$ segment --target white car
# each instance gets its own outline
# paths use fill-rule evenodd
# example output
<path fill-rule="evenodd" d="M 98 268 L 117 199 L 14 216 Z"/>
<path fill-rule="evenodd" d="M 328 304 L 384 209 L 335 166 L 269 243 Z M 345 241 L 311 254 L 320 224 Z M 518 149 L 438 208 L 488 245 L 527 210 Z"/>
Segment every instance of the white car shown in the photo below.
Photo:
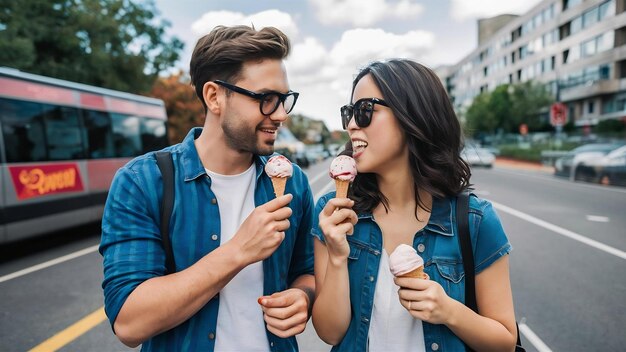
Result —
<path fill-rule="evenodd" d="M 483 167 L 492 168 L 495 161 L 495 155 L 487 149 L 479 147 L 471 146 L 466 146 L 461 153 L 461 157 L 471 166 L 479 166 Z"/>
<path fill-rule="evenodd" d="M 579 175 L 583 167 L 590 161 L 601 158 L 613 150 L 614 150 L 624 144 L 608 143 L 591 143 L 576 148 L 567 153 L 566 155 L 556 160 L 555 165 L 555 175 L 568 177 L 571 180 L 580 179 L 582 175 Z"/>

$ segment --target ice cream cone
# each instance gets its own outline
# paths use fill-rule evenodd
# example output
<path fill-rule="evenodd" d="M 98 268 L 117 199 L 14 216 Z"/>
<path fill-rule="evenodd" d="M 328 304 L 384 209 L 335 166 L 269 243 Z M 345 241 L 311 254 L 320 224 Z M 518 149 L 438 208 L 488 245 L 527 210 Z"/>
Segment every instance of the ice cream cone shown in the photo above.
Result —
<path fill-rule="evenodd" d="M 288 177 L 271 177 L 271 179 L 276 197 L 280 197 L 280 196 L 284 195 L 286 184 Z"/>
<path fill-rule="evenodd" d="M 335 179 L 336 189 L 336 198 L 347 198 L 348 190 L 351 181 L 347 180 Z"/>
<path fill-rule="evenodd" d="M 413 270 L 402 275 L 397 276 L 399 277 L 406 278 L 417 278 L 424 279 L 426 276 L 423 270 L 424 268 L 423 266 L 419 266 L 419 267 Z"/>

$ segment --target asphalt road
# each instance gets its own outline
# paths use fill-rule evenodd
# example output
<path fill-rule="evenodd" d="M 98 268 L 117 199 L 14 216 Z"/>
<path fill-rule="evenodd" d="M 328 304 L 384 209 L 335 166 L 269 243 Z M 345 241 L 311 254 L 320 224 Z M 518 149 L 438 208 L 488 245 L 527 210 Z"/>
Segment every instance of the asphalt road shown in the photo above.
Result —
<path fill-rule="evenodd" d="M 574 183 L 536 172 L 497 168 L 490 170 L 475 170 L 472 179 L 478 195 L 494 202 L 514 249 L 511 256 L 511 274 L 517 317 L 521 324 L 523 343 L 528 351 L 621 351 L 626 344 L 626 300 L 626 189 Z M 97 226 L 87 226 L 69 232 L 15 245 L 0 247 L 0 351 L 25 351 L 37 346 L 42 350 L 79 351 L 121 351 L 130 350 L 118 342 L 99 310 L 104 302 L 100 286 L 102 278 L 101 256 L 94 250 L 100 239 Z M 306 170 L 316 197 L 333 188 L 327 176 L 328 160 Z M 318 339 L 311 325 L 298 339 L 302 351 L 328 351 L 329 347 Z M 33 267 L 47 262 L 44 268 Z"/>

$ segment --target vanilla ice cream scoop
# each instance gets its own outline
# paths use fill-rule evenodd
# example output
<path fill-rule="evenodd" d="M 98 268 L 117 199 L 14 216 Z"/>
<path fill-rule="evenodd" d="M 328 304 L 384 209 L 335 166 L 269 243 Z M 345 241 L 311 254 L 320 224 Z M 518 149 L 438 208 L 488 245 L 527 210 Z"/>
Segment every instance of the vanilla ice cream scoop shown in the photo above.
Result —
<path fill-rule="evenodd" d="M 291 177 L 293 173 L 293 168 L 292 164 L 285 156 L 281 155 L 275 155 L 269 159 L 265 167 L 265 171 L 269 177 L 280 177 L 282 178 Z"/>
<path fill-rule="evenodd" d="M 292 164 L 285 156 L 281 155 L 275 155 L 269 159 L 265 166 L 265 170 L 266 174 L 270 177 L 274 190 L 276 197 L 284 195 L 286 184 L 288 178 L 292 177 L 293 172 L 293 168 Z"/>
<path fill-rule="evenodd" d="M 357 174 L 356 164 L 354 159 L 352 157 L 345 155 L 340 155 L 333 160 L 331 164 L 329 174 L 331 178 L 336 179 L 353 182 Z"/>
<path fill-rule="evenodd" d="M 424 261 L 417 253 L 413 247 L 405 244 L 400 244 L 389 257 L 389 266 L 393 275 L 397 277 L 410 277 L 425 278 L 425 275 L 423 271 Z"/>

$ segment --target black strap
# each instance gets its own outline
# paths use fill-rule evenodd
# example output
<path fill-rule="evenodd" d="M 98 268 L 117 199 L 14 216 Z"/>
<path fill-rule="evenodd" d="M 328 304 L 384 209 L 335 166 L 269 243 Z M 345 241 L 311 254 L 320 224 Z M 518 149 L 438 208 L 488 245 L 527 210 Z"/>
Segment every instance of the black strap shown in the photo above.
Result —
<path fill-rule="evenodd" d="M 469 229 L 469 191 L 465 190 L 457 196 L 456 213 L 457 229 L 459 236 L 459 240 L 465 275 L 465 305 L 477 313 L 478 313 L 475 291 L 475 271 L 474 258 Z M 516 322 L 517 336 L 517 342 L 516 351 L 525 351 L 521 346 L 521 341 L 518 326 Z M 471 348 L 465 344 L 467 351 L 474 352 Z"/>
<path fill-rule="evenodd" d="M 175 189 L 174 184 L 174 171 L 171 153 L 169 152 L 156 152 L 156 158 L 157 164 L 161 173 L 163 182 L 163 192 L 161 208 L 161 219 L 160 228 L 163 246 L 166 257 L 166 267 L 167 273 L 174 273 L 176 270 L 173 252 L 170 240 L 169 229 L 170 220 L 173 209 Z"/>

